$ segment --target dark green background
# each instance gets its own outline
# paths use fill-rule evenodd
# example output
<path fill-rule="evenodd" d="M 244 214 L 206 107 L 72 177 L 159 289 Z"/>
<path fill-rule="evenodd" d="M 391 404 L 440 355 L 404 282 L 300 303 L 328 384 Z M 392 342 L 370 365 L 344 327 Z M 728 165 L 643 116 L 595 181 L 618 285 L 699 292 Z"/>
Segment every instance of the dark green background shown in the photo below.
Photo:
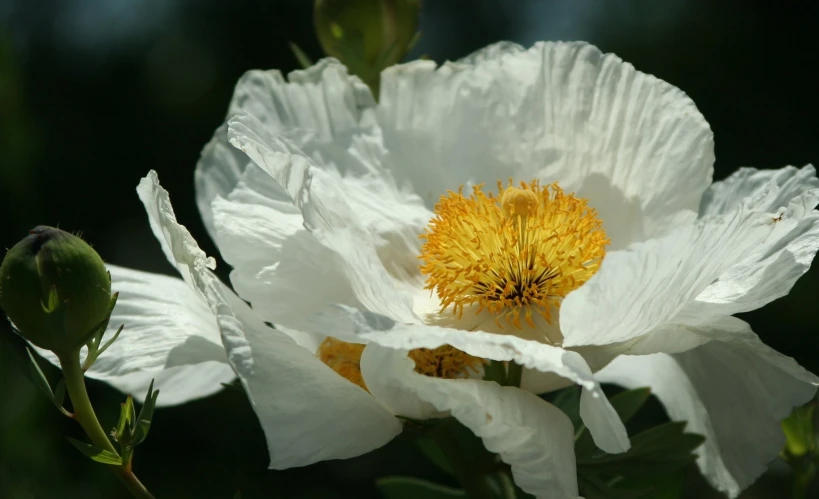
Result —
<path fill-rule="evenodd" d="M 109 262 L 151 271 L 172 273 L 151 233 L 134 188 L 149 169 L 155 169 L 171 194 L 177 215 L 209 254 L 217 255 L 195 209 L 192 175 L 199 152 L 223 118 L 236 79 L 250 68 L 297 68 L 285 42 L 293 40 L 315 58 L 320 54 L 312 32 L 311 1 L 235 0 L 0 0 L 0 247 L 10 247 L 36 224 L 51 224 L 82 233 Z M 496 40 L 507 39 L 528 45 L 537 40 L 584 39 L 681 88 L 691 96 L 713 128 L 716 139 L 716 178 L 723 178 L 740 166 L 775 168 L 788 164 L 801 165 L 819 160 L 819 81 L 817 77 L 819 9 L 816 3 L 675 1 L 609 2 L 604 0 L 551 2 L 426 0 L 422 17 L 423 37 L 413 56 L 425 54 L 438 61 L 457 58 Z M 137 450 L 136 472 L 159 498 L 195 497 L 230 498 L 238 487 L 249 497 L 376 497 L 372 477 L 400 473 L 446 481 L 408 442 L 399 440 L 368 456 L 282 472 L 266 471 L 266 451 L 261 430 L 242 393 L 226 391 L 213 398 L 158 412 L 149 440 Z M 122 498 L 125 492 L 104 467 L 85 460 L 64 439 L 65 434 L 81 438 L 78 427 L 52 408 L 23 376 L 13 349 L 20 343 L 6 335 L 0 345 L 0 498 Z M 819 275 L 813 270 L 798 283 L 791 295 L 745 317 L 768 344 L 795 358 L 812 372 L 819 372 L 819 311 L 816 305 Z M 777 467 L 741 497 L 787 497 L 789 480 L 784 467 Z M 90 383 L 90 392 L 104 426 L 112 426 L 122 395 L 98 383 Z M 701 479 L 691 472 L 687 498 L 711 497 Z M 56 382 L 55 369 L 46 372 Z"/>

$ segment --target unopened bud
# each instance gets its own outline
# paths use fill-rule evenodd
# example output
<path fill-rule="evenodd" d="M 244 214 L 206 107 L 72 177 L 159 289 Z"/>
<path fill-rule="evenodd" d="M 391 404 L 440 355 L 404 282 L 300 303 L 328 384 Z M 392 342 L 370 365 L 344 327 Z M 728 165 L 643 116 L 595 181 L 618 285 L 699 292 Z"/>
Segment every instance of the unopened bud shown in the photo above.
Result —
<path fill-rule="evenodd" d="M 25 238 L 9 250 L 0 266 L 0 305 L 23 337 L 39 347 L 51 350 L 59 354 L 69 353 L 79 348 L 94 335 L 107 318 L 111 302 L 111 288 L 110 277 L 101 258 L 94 249 L 80 238 L 59 229 L 39 225 Z"/>
<path fill-rule="evenodd" d="M 420 0 L 315 0 L 314 16 L 316 33 L 323 50 L 329 56 L 336 57 L 373 89 L 376 94 L 381 71 L 385 68 L 401 61 L 411 48 L 417 32 L 420 10 Z"/>

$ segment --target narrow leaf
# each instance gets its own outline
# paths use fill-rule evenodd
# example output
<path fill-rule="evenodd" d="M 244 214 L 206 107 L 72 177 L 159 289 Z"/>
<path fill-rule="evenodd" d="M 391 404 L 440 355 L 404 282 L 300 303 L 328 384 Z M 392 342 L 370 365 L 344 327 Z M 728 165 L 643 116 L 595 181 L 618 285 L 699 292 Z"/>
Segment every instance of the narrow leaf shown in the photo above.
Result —
<path fill-rule="evenodd" d="M 287 42 L 290 48 L 298 62 L 305 70 L 313 65 L 312 61 L 309 57 L 296 43 L 292 42 Z"/>
<path fill-rule="evenodd" d="M 51 389 L 48 381 L 39 366 L 30 348 L 26 348 L 29 358 L 33 367 L 33 372 L 34 378 L 38 387 L 50 400 L 54 400 L 54 394 Z"/>
<path fill-rule="evenodd" d="M 450 464 L 442 450 L 434 440 L 430 438 L 416 438 L 416 443 L 424 455 L 440 469 L 450 474 L 455 474 Z"/>
<path fill-rule="evenodd" d="M 124 328 L 124 324 L 119 326 L 117 330 L 114 334 L 97 352 L 96 357 L 98 357 L 109 348 L 118 337 Z"/>
<path fill-rule="evenodd" d="M 68 437 L 67 436 L 69 442 L 82 453 L 93 460 L 104 464 L 115 465 L 122 465 L 122 459 L 116 454 L 87 443 Z"/>
<path fill-rule="evenodd" d="M 415 499 L 421 497 L 428 499 L 442 499 L 465 498 L 467 494 L 462 490 L 444 486 L 420 479 L 411 477 L 397 477 L 386 477 L 376 481 L 376 486 L 383 496 L 389 499 Z"/>
<path fill-rule="evenodd" d="M 130 434 L 130 427 L 129 423 L 132 421 L 133 407 L 133 402 L 132 398 L 129 394 L 126 399 L 125 403 L 121 404 L 121 409 L 119 419 L 115 431 L 117 440 L 121 442 L 126 435 L 126 428 Z"/>
<path fill-rule="evenodd" d="M 150 428 L 157 399 L 159 394 L 159 390 L 154 391 L 153 388 L 154 380 L 152 380 L 149 386 L 148 392 L 146 396 L 145 401 L 136 419 L 134 434 L 134 445 L 138 445 L 146 439 Z"/>
<path fill-rule="evenodd" d="M 61 378 L 55 387 L 53 401 L 58 410 L 67 416 L 72 417 L 72 414 L 63 407 L 65 396 L 66 390 L 65 379 Z"/>

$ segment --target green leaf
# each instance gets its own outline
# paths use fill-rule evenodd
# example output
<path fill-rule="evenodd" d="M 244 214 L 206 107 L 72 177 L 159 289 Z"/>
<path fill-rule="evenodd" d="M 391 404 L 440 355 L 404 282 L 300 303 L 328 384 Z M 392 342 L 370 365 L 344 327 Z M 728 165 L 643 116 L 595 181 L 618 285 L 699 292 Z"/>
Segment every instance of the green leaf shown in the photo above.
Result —
<path fill-rule="evenodd" d="M 312 60 L 309 57 L 296 43 L 292 42 L 288 42 L 289 47 L 300 65 L 305 69 L 310 68 L 313 64 Z"/>
<path fill-rule="evenodd" d="M 563 411 L 570 419 L 575 429 L 575 434 L 577 439 L 578 434 L 586 430 L 579 413 L 579 404 L 581 392 L 581 388 L 577 386 L 573 386 L 560 390 L 557 394 L 550 402 Z"/>
<path fill-rule="evenodd" d="M 104 464 L 113 465 L 122 465 L 122 459 L 116 454 L 87 443 L 68 437 L 67 436 L 69 442 L 77 448 L 82 453 L 93 460 Z"/>
<path fill-rule="evenodd" d="M 143 405 L 136 419 L 134 438 L 134 445 L 137 445 L 144 441 L 147 437 L 150 427 L 152 421 L 157 399 L 159 394 L 159 390 L 153 391 L 154 380 L 152 379 Z"/>
<path fill-rule="evenodd" d="M 582 494 L 585 499 L 649 499 L 648 494 L 653 490 L 649 488 L 645 489 L 620 489 L 616 488 L 616 483 L 607 483 L 602 479 L 594 475 L 578 476 L 578 484 Z"/>
<path fill-rule="evenodd" d="M 122 331 L 124 327 L 124 324 L 119 326 L 117 330 L 114 334 L 97 352 L 96 357 L 98 357 L 108 349 L 119 336 Z"/>
<path fill-rule="evenodd" d="M 627 478 L 617 483 L 616 487 L 623 489 L 635 489 L 648 490 L 649 494 L 645 496 L 648 499 L 682 499 L 688 467 L 671 473 L 657 474 Z"/>
<path fill-rule="evenodd" d="M 624 475 L 660 473 L 675 471 L 685 467 L 697 458 L 692 452 L 706 439 L 700 435 L 688 433 L 684 433 L 685 422 L 670 422 L 652 428 L 632 437 L 630 450 L 622 454 L 608 454 L 587 458 L 577 458 L 578 470 L 591 473 L 605 473 L 613 475 Z"/>
<path fill-rule="evenodd" d="M 625 391 L 611 398 L 610 402 L 620 417 L 624 424 L 630 420 L 648 400 L 651 394 L 651 389 L 646 387 Z"/>
<path fill-rule="evenodd" d="M 55 387 L 53 400 L 54 404 L 60 412 L 67 416 L 72 417 L 73 415 L 63 407 L 64 399 L 65 399 L 66 387 L 65 379 L 61 378 Z"/>
<path fill-rule="evenodd" d="M 129 394 L 126 399 L 125 403 L 121 404 L 121 409 L 119 419 L 115 431 L 117 440 L 121 441 L 126 434 L 126 428 L 130 434 L 131 427 L 130 424 L 132 420 L 134 410 L 132 397 Z"/>
<path fill-rule="evenodd" d="M 434 440 L 430 438 L 416 438 L 416 443 L 424 455 L 437 466 L 442 470 L 450 474 L 455 474 L 450 464 L 442 450 Z"/>
<path fill-rule="evenodd" d="M 601 499 L 605 498 L 622 499 L 680 499 L 687 469 L 697 459 L 694 450 L 705 440 L 702 436 L 685 432 L 685 422 L 669 422 L 644 431 L 632 437 L 630 450 L 622 454 L 597 454 L 590 457 L 577 457 L 578 484 L 585 499 Z"/>
<path fill-rule="evenodd" d="M 376 481 L 376 486 L 382 494 L 389 499 L 415 499 L 421 497 L 428 499 L 439 499 L 466 498 L 465 491 L 458 489 L 444 486 L 420 479 L 411 477 L 397 477 L 386 477 Z"/>
<path fill-rule="evenodd" d="M 49 400 L 54 400 L 54 394 L 51 389 L 48 381 L 39 366 L 30 348 L 26 348 L 29 358 L 33 367 L 33 371 L 34 379 L 38 388 L 47 396 Z"/>
<path fill-rule="evenodd" d="M 630 420 L 648 400 L 651 394 L 650 388 L 639 388 L 637 389 L 625 391 L 611 398 L 610 402 L 624 424 Z M 576 455 L 582 457 L 590 456 L 597 450 L 592 437 L 588 431 L 584 431 L 577 437 L 576 448 Z"/>

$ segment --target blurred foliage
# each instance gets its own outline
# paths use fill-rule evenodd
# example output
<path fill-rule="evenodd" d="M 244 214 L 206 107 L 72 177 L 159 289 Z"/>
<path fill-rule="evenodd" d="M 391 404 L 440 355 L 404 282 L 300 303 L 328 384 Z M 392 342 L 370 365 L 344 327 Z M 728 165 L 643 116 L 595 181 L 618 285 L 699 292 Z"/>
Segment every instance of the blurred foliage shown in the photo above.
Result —
<path fill-rule="evenodd" d="M 200 222 L 194 200 L 192 172 L 200 150 L 223 119 L 236 79 L 249 68 L 277 68 L 286 73 L 299 67 L 287 44 L 292 40 L 309 56 L 323 53 L 312 28 L 313 4 L 303 0 L 184 1 L 180 0 L 65 0 L 48 5 L 28 0 L 0 1 L 0 246 L 8 248 L 40 223 L 82 231 L 106 261 L 149 271 L 172 272 L 151 232 L 133 188 L 151 167 L 158 170 L 172 197 L 177 214 L 208 254 L 219 256 Z M 577 0 L 504 2 L 500 0 L 429 0 L 422 5 L 420 24 L 423 34 L 408 58 L 424 54 L 437 61 L 457 58 L 502 38 L 528 45 L 536 40 L 583 39 L 684 90 L 695 101 L 716 134 L 716 178 L 723 178 L 741 165 L 768 168 L 819 162 L 817 69 L 819 6 L 818 2 L 711 2 L 706 0 L 634 1 Z M 380 497 L 373 478 L 394 475 L 412 476 L 455 488 L 457 480 L 430 462 L 413 442 L 402 437 L 368 456 L 285 471 L 267 471 L 267 454 L 261 429 L 243 393 L 226 389 L 212 398 L 158 411 L 149 439 L 140 448 L 136 472 L 159 498 L 230 498 L 240 489 L 242 499 L 261 497 Z M 77 426 L 60 414 L 23 374 L 27 367 L 17 360 L 26 356 L 19 338 L 0 328 L 0 498 L 120 498 L 125 491 L 109 472 L 79 455 L 65 437 L 84 438 Z M 819 272 L 815 268 L 796 284 L 792 294 L 741 318 L 748 320 L 768 345 L 791 356 L 813 372 L 819 372 L 819 310 L 814 305 L 819 292 Z M 774 464 L 771 471 L 740 496 L 744 499 L 781 498 L 791 485 L 787 467 Z M 88 387 L 103 426 L 113 429 L 123 395 L 94 381 Z M 666 419 L 660 404 L 651 398 L 628 425 L 645 429 Z M 686 498 L 719 498 L 691 468 L 686 475 Z M 42 365 L 53 387 L 58 378 L 54 367 Z M 218 272 L 225 279 L 230 268 L 222 263 Z M 819 497 L 815 483 L 806 497 Z"/>

